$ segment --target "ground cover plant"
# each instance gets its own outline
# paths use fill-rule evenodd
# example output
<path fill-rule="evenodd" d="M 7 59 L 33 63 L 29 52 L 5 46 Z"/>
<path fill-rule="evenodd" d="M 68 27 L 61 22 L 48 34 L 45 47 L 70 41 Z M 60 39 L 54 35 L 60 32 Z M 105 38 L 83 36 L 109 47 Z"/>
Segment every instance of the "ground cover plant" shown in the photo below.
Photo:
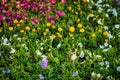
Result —
<path fill-rule="evenodd" d="M 0 80 L 120 80 L 120 0 L 68 0 L 70 1 L 64 0 L 11 0 L 9 1 L 5 0 L 1 0 L 0 3 Z"/>

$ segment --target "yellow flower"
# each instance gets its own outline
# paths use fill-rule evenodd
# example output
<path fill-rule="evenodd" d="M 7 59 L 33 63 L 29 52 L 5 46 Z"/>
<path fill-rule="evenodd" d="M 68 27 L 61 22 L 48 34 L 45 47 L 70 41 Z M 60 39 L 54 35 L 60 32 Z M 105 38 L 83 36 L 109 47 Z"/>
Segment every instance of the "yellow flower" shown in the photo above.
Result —
<path fill-rule="evenodd" d="M 36 32 L 36 31 L 35 27 L 33 30 L 32 28 L 32 32 Z"/>
<path fill-rule="evenodd" d="M 99 16 L 100 15 L 96 15 L 95 18 L 97 19 Z"/>
<path fill-rule="evenodd" d="M 105 42 L 108 42 L 110 40 L 106 39 L 105 38 Z"/>
<path fill-rule="evenodd" d="M 57 38 L 55 37 L 57 36 L 53 34 L 51 37 L 53 39 Z"/>
<path fill-rule="evenodd" d="M 18 20 L 16 19 L 12 22 L 17 23 L 18 23 Z"/>
<path fill-rule="evenodd" d="M 92 17 L 93 17 L 93 14 L 91 13 L 87 16 Z"/>
<path fill-rule="evenodd" d="M 68 10 L 72 10 L 72 7 L 70 6 L 69 5 Z"/>
<path fill-rule="evenodd" d="M 83 0 L 85 4 L 87 2 L 88 1 L 84 0 Z"/>
<path fill-rule="evenodd" d="M 69 33 L 69 36 L 72 37 L 73 37 L 73 34 Z"/>
<path fill-rule="evenodd" d="M 53 26 L 52 26 L 53 29 L 57 27 Z"/>
<path fill-rule="evenodd" d="M 20 33 L 24 33 L 25 31 L 24 30 L 20 30 Z"/>
<path fill-rule="evenodd" d="M 64 30 L 62 28 L 58 28 L 59 33 L 60 32 Z"/>
<path fill-rule="evenodd" d="M 75 28 L 74 27 L 70 27 L 69 30 L 70 32 L 74 32 L 75 30 Z"/>
<path fill-rule="evenodd" d="M 78 16 L 78 12 L 74 12 L 77 14 Z"/>
<path fill-rule="evenodd" d="M 9 27 L 9 30 L 12 31 L 13 29 L 13 27 Z"/>
<path fill-rule="evenodd" d="M 82 24 L 78 24 L 77 28 L 78 26 L 78 28 L 82 28 Z"/>
<path fill-rule="evenodd" d="M 42 29 L 38 27 L 37 29 L 38 31 Z"/>
<path fill-rule="evenodd" d="M 22 36 L 22 40 L 26 40 L 26 39 L 25 35 L 23 38 Z"/>
<path fill-rule="evenodd" d="M 51 23 L 47 23 L 46 26 L 50 27 L 51 25 Z"/>
<path fill-rule="evenodd" d="M 82 32 L 85 32 L 84 28 L 82 28 L 81 27 L 80 32 L 84 33 Z"/>
<path fill-rule="evenodd" d="M 17 26 L 18 27 L 20 27 L 22 25 L 18 23 Z"/>
<path fill-rule="evenodd" d="M 100 29 L 97 31 L 101 33 L 103 31 Z"/>
<path fill-rule="evenodd" d="M 49 29 L 46 29 L 46 32 L 49 32 Z"/>
<path fill-rule="evenodd" d="M 44 37 L 47 33 L 48 32 L 43 32 Z"/>
<path fill-rule="evenodd" d="M 106 37 L 108 35 L 108 31 L 104 31 L 103 33 Z"/>
<path fill-rule="evenodd" d="M 74 9 L 72 9 L 72 12 L 74 12 Z"/>
<path fill-rule="evenodd" d="M 2 32 L 2 29 L 0 29 L 0 32 Z"/>
<path fill-rule="evenodd" d="M 29 28 L 31 27 L 27 26 L 24 28 L 28 31 L 31 29 Z"/>
<path fill-rule="evenodd" d="M 59 36 L 57 37 L 62 38 L 62 35 L 60 34 L 57 35 Z"/>
<path fill-rule="evenodd" d="M 93 38 L 97 36 L 96 35 L 95 33 L 92 33 L 92 36 Z"/>
<path fill-rule="evenodd" d="M 21 19 L 20 22 L 21 23 L 23 23 L 25 21 Z"/>
<path fill-rule="evenodd" d="M 74 4 L 77 4 L 77 2 L 74 2 Z"/>
<path fill-rule="evenodd" d="M 78 22 L 81 20 L 78 18 L 77 21 Z"/>

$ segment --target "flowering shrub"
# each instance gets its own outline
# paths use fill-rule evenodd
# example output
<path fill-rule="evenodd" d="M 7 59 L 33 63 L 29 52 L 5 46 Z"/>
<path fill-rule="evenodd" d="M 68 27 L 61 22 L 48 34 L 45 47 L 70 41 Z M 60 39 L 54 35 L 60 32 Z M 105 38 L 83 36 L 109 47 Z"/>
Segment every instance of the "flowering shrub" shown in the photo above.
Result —
<path fill-rule="evenodd" d="M 0 78 L 2 80 L 16 80 L 20 79 L 22 80 L 33 79 L 40 80 L 38 79 L 45 80 L 56 80 L 54 79 L 63 80 L 87 80 L 85 79 L 92 80 L 118 80 L 120 77 L 119 72 L 120 74 L 120 56 L 119 52 L 120 50 L 119 46 L 120 40 L 120 25 L 119 20 L 120 22 L 119 0 L 115 0 L 111 1 L 107 0 L 95 0 L 97 1 L 89 0 L 81 0 L 77 2 L 76 1 L 58 0 L 17 0 L 19 1 L 13 0 L 9 1 L 5 0 L 1 0 L 0 3 L 0 63 L 0 73 L 1 71 Z"/>

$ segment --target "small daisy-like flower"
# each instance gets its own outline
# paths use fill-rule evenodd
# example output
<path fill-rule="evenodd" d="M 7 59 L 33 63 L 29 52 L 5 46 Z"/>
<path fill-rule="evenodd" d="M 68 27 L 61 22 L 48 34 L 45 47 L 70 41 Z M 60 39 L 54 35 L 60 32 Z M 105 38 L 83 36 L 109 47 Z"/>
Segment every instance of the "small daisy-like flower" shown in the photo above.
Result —
<path fill-rule="evenodd" d="M 25 31 L 24 30 L 20 30 L 20 33 L 24 33 Z"/>
<path fill-rule="evenodd" d="M 55 37 L 57 36 L 53 34 L 51 37 L 53 39 L 57 38 Z"/>
<path fill-rule="evenodd" d="M 15 49 L 11 48 L 11 49 L 10 53 L 13 54 L 11 53 L 15 53 Z"/>
<path fill-rule="evenodd" d="M 47 66 L 48 64 L 48 62 L 47 58 L 43 58 L 43 63 L 42 61 L 41 66 L 44 70 Z"/>
<path fill-rule="evenodd" d="M 16 18 L 13 22 L 16 24 L 17 22 L 18 24 L 18 20 Z"/>
<path fill-rule="evenodd" d="M 108 35 L 108 31 L 104 31 L 103 33 L 106 37 Z"/>
<path fill-rule="evenodd" d="M 37 55 L 42 55 L 42 53 L 38 50 L 36 50 Z"/>
<path fill-rule="evenodd" d="M 25 30 L 29 31 L 31 29 L 29 28 L 31 27 L 27 26 L 26 25 Z"/>
<path fill-rule="evenodd" d="M 61 46 L 60 42 L 57 46 L 57 48 L 60 48 Z"/>

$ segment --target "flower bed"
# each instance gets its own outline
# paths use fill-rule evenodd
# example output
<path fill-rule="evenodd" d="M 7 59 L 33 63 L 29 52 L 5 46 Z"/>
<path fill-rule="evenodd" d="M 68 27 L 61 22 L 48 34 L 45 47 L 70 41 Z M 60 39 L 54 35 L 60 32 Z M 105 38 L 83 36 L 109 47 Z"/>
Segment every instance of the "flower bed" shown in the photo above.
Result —
<path fill-rule="evenodd" d="M 45 80 L 84 80 L 88 79 L 97 80 L 119 80 L 120 78 L 120 50 L 119 46 L 120 42 L 120 15 L 119 0 L 115 0 L 111 1 L 107 0 L 95 0 L 97 1 L 89 0 L 72 1 L 60 0 L 62 1 L 50 0 L 22 0 L 18 1 L 14 0 L 11 0 L 11 2 L 4 0 L 0 1 L 0 73 L 1 71 L 0 78 L 2 80 L 35 80 L 33 79 L 40 80 L 38 79 Z"/>

